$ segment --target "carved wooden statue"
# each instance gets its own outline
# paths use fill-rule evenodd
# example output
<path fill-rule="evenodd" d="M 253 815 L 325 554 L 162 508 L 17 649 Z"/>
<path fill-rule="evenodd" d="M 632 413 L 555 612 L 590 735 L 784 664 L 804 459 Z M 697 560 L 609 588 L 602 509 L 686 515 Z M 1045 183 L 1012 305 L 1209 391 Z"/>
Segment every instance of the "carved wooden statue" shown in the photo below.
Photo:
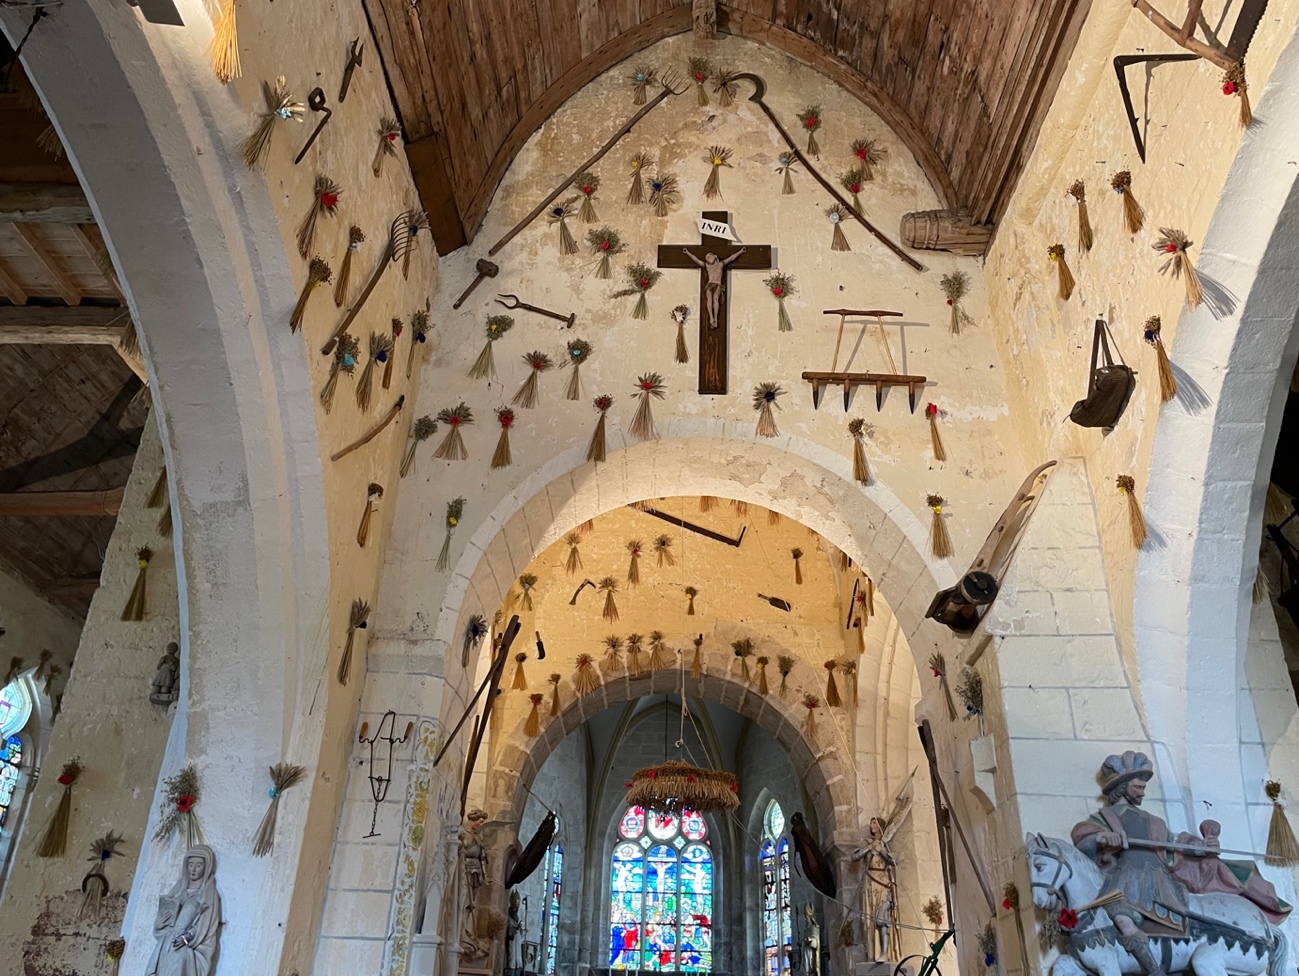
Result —
<path fill-rule="evenodd" d="M 221 907 L 215 879 L 216 855 L 210 847 L 200 844 L 186 850 L 180 878 L 172 889 L 160 898 L 154 929 L 158 943 L 144 976 L 211 976 L 215 969 L 221 921 Z"/>

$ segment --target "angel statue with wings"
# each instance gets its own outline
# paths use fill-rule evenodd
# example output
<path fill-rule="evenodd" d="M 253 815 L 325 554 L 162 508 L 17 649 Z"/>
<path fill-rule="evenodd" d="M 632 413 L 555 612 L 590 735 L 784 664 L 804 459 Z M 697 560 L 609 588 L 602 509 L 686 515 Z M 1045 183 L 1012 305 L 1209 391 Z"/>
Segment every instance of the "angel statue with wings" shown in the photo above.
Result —
<path fill-rule="evenodd" d="M 890 814 L 886 817 L 875 816 L 869 820 L 867 844 L 850 855 L 853 862 L 864 862 L 865 874 L 863 882 L 864 924 L 867 950 L 871 961 L 900 961 L 900 951 L 897 938 L 899 924 L 897 890 L 897 859 L 890 847 L 891 841 L 910 814 L 914 771 L 894 800 Z"/>

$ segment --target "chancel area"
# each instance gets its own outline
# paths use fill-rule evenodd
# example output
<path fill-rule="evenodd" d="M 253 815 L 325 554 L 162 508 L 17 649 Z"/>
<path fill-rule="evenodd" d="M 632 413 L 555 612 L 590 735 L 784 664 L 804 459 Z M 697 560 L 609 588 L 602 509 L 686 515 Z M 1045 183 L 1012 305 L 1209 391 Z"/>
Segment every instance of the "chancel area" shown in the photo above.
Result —
<path fill-rule="evenodd" d="M 0 973 L 27 976 L 641 976 L 1294 976 L 1299 758 L 1299 329 L 1296 268 L 1299 0 L 781 0 L 103 0 L 0 0 L 0 924 Z"/>

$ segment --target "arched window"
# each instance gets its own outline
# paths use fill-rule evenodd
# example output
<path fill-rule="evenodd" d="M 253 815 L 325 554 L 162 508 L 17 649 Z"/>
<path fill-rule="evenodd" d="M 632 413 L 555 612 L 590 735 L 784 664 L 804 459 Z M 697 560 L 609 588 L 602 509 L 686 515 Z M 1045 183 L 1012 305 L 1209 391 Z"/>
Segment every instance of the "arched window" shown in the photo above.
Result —
<path fill-rule="evenodd" d="M 545 877 L 548 881 L 549 887 L 544 918 L 545 934 L 545 960 L 544 973 L 550 976 L 556 972 L 556 963 L 559 917 L 562 893 L 563 848 L 560 840 L 556 839 L 548 852 Z"/>
<path fill-rule="evenodd" d="M 0 751 L 0 830 L 10 831 L 12 826 L 9 822 L 9 811 L 14 799 L 14 794 L 19 778 L 19 773 L 23 758 L 23 749 L 21 739 L 16 735 L 11 735 L 3 742 L 3 751 Z"/>
<path fill-rule="evenodd" d="M 789 843 L 784 835 L 785 819 L 780 805 L 774 799 L 769 805 L 764 816 L 760 859 L 763 887 L 762 927 L 765 976 L 783 976 L 790 971 L 792 956 L 792 922 L 790 898 Z"/>
<path fill-rule="evenodd" d="M 701 815 L 689 810 L 680 815 L 648 813 L 640 807 L 629 807 L 622 818 L 611 862 L 612 893 L 610 969 L 705 973 L 711 971 L 713 864 L 705 820 Z"/>

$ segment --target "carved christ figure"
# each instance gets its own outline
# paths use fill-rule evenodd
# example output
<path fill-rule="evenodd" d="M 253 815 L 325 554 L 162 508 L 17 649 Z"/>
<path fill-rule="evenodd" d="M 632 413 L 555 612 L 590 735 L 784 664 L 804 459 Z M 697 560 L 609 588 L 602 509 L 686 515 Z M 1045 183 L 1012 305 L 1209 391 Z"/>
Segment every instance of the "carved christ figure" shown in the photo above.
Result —
<path fill-rule="evenodd" d="M 705 271 L 707 278 L 705 290 L 708 305 L 705 311 L 709 330 L 718 328 L 720 308 L 725 304 L 724 275 L 725 269 L 746 252 L 747 247 L 742 247 L 725 259 L 720 259 L 715 253 L 706 252 L 703 260 L 694 255 L 688 248 L 683 248 L 685 255 L 696 265 Z"/>

